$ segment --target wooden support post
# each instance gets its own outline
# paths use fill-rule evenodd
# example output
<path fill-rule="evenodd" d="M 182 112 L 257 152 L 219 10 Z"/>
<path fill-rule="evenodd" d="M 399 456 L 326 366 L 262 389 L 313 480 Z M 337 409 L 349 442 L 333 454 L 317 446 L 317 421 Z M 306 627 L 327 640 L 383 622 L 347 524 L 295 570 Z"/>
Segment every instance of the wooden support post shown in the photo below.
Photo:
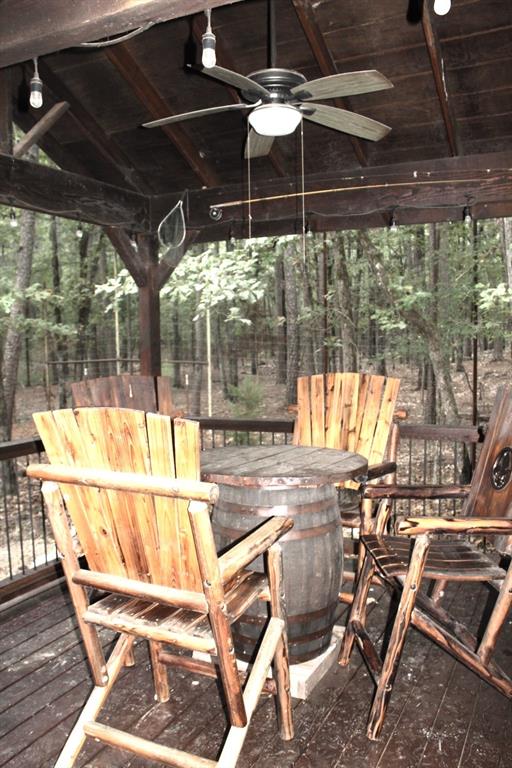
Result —
<path fill-rule="evenodd" d="M 366 552 L 365 557 L 358 580 L 346 629 L 340 650 L 338 662 L 342 667 L 348 664 L 356 637 L 353 624 L 356 620 L 364 626 L 366 614 L 368 593 L 371 585 L 372 578 L 376 570 L 374 562 Z"/>

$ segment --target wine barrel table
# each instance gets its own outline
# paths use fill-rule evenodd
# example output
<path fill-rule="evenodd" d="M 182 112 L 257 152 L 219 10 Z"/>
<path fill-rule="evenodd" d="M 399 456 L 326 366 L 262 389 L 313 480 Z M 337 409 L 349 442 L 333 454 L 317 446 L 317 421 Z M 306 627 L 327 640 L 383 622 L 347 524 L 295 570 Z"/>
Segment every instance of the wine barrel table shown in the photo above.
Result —
<path fill-rule="evenodd" d="M 217 545 L 220 551 L 264 522 L 265 518 L 278 515 L 294 518 L 294 528 L 281 539 L 291 662 L 298 663 L 319 656 L 329 645 L 336 616 L 343 569 L 343 551 L 340 515 L 335 484 L 354 478 L 366 472 L 367 460 L 358 454 L 332 449 L 287 445 L 215 448 L 201 453 L 201 479 L 219 484 L 219 499 L 214 508 L 212 522 Z M 233 630 L 237 655 L 247 660 L 253 657 L 256 641 L 267 618 L 266 605 L 262 602 L 243 616 Z M 264 570 L 261 558 L 251 565 L 255 570 Z"/>

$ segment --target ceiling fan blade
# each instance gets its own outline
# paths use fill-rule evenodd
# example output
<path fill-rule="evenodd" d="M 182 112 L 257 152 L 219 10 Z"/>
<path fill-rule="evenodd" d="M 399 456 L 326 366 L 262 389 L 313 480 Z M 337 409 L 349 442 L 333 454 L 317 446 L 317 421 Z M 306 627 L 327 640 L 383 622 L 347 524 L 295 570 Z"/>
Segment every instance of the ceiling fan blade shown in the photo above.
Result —
<path fill-rule="evenodd" d="M 330 128 L 366 139 L 374 141 L 381 139 L 388 134 L 392 128 L 372 119 L 350 111 L 321 104 L 309 104 L 301 109 L 303 117 L 311 121 Z M 315 111 L 310 112 L 310 109 Z"/>
<path fill-rule="evenodd" d="M 267 156 L 270 152 L 274 141 L 274 137 L 261 135 L 252 129 L 251 128 L 248 139 L 246 142 L 244 154 L 245 159 L 261 157 Z"/>
<path fill-rule="evenodd" d="M 152 128 L 161 126 L 176 122 L 207 116 L 222 112 L 231 111 L 236 111 L 254 108 L 254 104 L 234 103 L 232 104 L 216 107 L 207 108 L 190 112 L 173 115 L 148 122 L 143 124 L 143 127 L 148 128 Z"/>
<path fill-rule="evenodd" d="M 327 99 L 354 95 L 392 88 L 393 84 L 383 75 L 375 70 L 341 73 L 324 77 L 299 85 L 291 89 L 291 93 L 302 101 L 308 101 L 312 99 Z"/>
<path fill-rule="evenodd" d="M 264 97 L 270 98 L 270 92 L 265 88 L 249 78 L 225 68 L 214 66 L 214 67 L 201 69 L 202 74 L 212 77 L 238 89 L 248 96 L 257 99 Z"/>

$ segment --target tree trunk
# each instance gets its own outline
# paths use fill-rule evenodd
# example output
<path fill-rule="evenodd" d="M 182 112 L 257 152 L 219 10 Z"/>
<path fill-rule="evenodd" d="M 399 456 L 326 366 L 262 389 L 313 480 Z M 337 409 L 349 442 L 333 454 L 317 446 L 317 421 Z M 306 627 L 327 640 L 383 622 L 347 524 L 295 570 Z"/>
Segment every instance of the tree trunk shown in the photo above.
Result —
<path fill-rule="evenodd" d="M 192 394 L 191 411 L 192 415 L 197 416 L 201 415 L 201 396 L 202 390 L 203 368 L 202 361 L 203 363 L 205 355 L 204 350 L 205 343 L 204 332 L 204 318 L 199 317 L 194 324 L 193 356 L 194 362 L 192 369 L 192 384 L 191 388 Z"/>
<path fill-rule="evenodd" d="M 285 284 L 283 260 L 283 255 L 280 249 L 276 252 L 275 267 L 275 302 L 277 319 L 276 334 L 277 339 L 276 374 L 277 384 L 286 384 L 287 347 L 286 349 L 286 327 Z"/>
<path fill-rule="evenodd" d="M 299 338 L 298 315 L 298 294 L 296 282 L 297 271 L 296 266 L 296 245 L 292 242 L 286 242 L 283 251 L 283 265 L 285 288 L 286 334 L 287 363 L 286 368 L 286 402 L 289 405 L 297 402 L 297 379 L 299 372 Z"/>
<path fill-rule="evenodd" d="M 344 241 L 340 239 L 340 247 L 334 255 L 336 291 L 342 343 L 342 370 L 356 372 L 358 368 L 358 355 L 352 299 L 352 287 L 347 262 L 347 255 Z"/>
<path fill-rule="evenodd" d="M 6 335 L 3 353 L 3 398 L 5 402 L 5 409 L 1 426 L 3 440 L 10 440 L 12 435 L 18 368 L 23 336 L 22 323 L 25 317 L 26 305 L 24 294 L 30 285 L 35 232 L 35 211 L 22 210 L 19 217 L 20 227 L 20 237 L 17 261 L 17 271 L 15 283 L 15 299 L 10 312 L 8 327 Z"/>
<path fill-rule="evenodd" d="M 64 408 L 67 404 L 66 388 L 65 384 L 69 378 L 69 371 L 67 349 L 67 342 L 57 333 L 55 337 L 55 358 L 56 362 L 55 371 L 58 386 L 59 398 L 59 407 Z M 52 272 L 53 292 L 58 298 L 61 292 L 60 275 L 59 252 L 58 224 L 56 218 L 52 217 L 50 228 L 50 237 L 52 257 L 51 261 L 52 267 Z M 62 325 L 62 311 L 59 303 L 57 302 L 54 309 L 54 322 L 57 327 Z"/>

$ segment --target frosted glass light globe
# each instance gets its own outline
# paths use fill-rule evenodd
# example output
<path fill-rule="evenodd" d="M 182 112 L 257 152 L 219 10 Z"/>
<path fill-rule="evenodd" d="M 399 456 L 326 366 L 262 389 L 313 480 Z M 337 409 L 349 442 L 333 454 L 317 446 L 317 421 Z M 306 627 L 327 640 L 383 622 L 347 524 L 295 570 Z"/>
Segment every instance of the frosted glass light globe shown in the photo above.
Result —
<path fill-rule="evenodd" d="M 451 0 L 434 0 L 434 12 L 438 15 L 446 15 L 450 11 L 451 5 Z"/>

